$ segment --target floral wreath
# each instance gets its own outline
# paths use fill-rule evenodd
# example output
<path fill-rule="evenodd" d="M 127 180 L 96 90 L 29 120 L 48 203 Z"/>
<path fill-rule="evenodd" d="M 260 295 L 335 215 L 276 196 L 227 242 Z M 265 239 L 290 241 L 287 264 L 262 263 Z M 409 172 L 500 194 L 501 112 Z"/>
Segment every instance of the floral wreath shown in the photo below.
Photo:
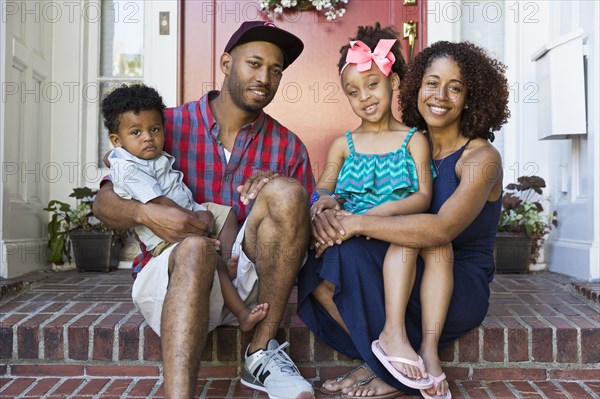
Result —
<path fill-rule="evenodd" d="M 323 11 L 328 21 L 329 20 L 333 20 L 344 15 L 346 11 L 345 6 L 349 0 L 259 0 L 259 4 L 262 11 L 268 11 L 270 16 L 274 14 L 281 14 L 286 10 L 298 10 L 303 11 L 312 10 Z"/>

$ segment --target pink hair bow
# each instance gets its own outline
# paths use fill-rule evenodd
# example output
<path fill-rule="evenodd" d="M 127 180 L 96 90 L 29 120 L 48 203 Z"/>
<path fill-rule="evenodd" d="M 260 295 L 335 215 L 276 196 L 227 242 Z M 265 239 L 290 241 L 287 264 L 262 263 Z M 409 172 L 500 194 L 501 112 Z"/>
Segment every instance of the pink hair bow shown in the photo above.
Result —
<path fill-rule="evenodd" d="M 370 49 L 365 43 L 359 40 L 350 42 L 350 47 L 348 50 L 346 58 L 346 63 L 343 67 L 340 73 L 340 75 L 349 64 L 357 64 L 357 69 L 360 73 L 370 69 L 373 61 L 385 76 L 388 76 L 395 61 L 395 56 L 390 50 L 397 39 L 381 39 L 372 53 Z"/>

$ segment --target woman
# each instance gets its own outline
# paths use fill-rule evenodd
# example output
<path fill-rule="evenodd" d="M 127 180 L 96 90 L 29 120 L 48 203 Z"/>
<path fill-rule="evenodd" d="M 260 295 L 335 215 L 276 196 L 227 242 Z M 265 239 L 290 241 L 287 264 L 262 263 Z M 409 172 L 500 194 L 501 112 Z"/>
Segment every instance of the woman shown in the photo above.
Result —
<path fill-rule="evenodd" d="M 378 337 L 385 322 L 382 270 L 383 260 L 390 243 L 420 249 L 440 246 L 452 242 L 454 254 L 454 286 L 444 327 L 421 325 L 421 308 L 442 295 L 437 289 L 436 278 L 444 279 L 444 275 L 428 275 L 426 286 L 420 283 L 428 271 L 419 260 L 414 286 L 406 313 L 407 339 L 423 359 L 427 370 L 433 376 L 443 377 L 437 351 L 429 350 L 421 331 L 430 331 L 439 337 L 439 350 L 482 323 L 488 308 L 489 286 L 494 274 L 493 247 L 501 204 L 502 182 L 501 156 L 489 142 L 508 119 L 508 86 L 504 74 L 505 66 L 487 55 L 481 48 L 469 43 L 437 42 L 417 55 L 402 84 L 400 101 L 404 124 L 426 131 L 430 141 L 436 174 L 432 204 L 429 213 L 386 217 L 350 214 L 333 208 L 320 213 L 313 219 L 313 234 L 316 241 L 314 254 L 300 272 L 298 314 L 319 339 L 345 355 L 363 360 L 364 364 L 346 375 L 323 383 L 323 390 L 332 393 L 343 393 L 348 397 L 392 398 L 402 393 L 418 394 L 393 378 L 371 352 L 371 342 Z M 448 383 L 442 378 L 431 388 L 421 393 L 434 397 L 449 397 Z"/>

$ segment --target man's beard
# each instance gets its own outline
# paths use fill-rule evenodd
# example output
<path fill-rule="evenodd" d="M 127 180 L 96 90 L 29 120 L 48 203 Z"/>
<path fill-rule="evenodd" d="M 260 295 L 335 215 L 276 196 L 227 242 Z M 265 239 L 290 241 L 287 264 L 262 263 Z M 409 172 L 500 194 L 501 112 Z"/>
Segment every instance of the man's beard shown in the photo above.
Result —
<path fill-rule="evenodd" d="M 256 113 L 260 111 L 265 107 L 270 104 L 273 99 L 276 89 L 273 91 L 265 86 L 263 86 L 264 90 L 268 93 L 264 100 L 257 103 L 246 99 L 245 94 L 250 91 L 247 86 L 241 83 L 236 75 L 232 75 L 231 80 L 226 95 L 230 95 L 234 104 L 241 109 L 250 113 Z"/>

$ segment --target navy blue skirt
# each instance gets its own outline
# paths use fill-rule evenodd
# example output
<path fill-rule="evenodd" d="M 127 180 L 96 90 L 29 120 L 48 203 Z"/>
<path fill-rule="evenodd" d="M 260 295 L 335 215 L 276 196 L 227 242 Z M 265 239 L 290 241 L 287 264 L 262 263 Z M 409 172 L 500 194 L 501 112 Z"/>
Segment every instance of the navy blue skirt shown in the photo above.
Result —
<path fill-rule="evenodd" d="M 299 273 L 298 286 L 298 315 L 313 332 L 318 339 L 342 354 L 366 362 L 383 381 L 399 390 L 411 394 L 418 394 L 418 390 L 407 387 L 396 380 L 381 364 L 371 351 L 371 342 L 379 337 L 385 322 L 384 290 L 382 273 L 383 263 L 389 244 L 375 239 L 367 240 L 363 237 L 354 237 L 341 244 L 327 249 L 319 259 L 315 258 L 314 252 L 310 250 L 308 260 Z M 440 340 L 440 349 L 481 324 L 487 312 L 489 296 L 489 286 L 488 277 L 482 269 L 468 261 L 469 257 L 462 258 L 455 253 L 454 268 L 454 288 L 444 328 Z M 421 340 L 421 315 L 419 289 L 424 267 L 422 262 L 419 258 L 415 283 L 409 302 L 406 315 L 406 327 L 409 341 L 415 350 L 419 348 Z M 335 287 L 333 299 L 351 335 L 346 333 L 314 298 L 310 293 L 324 280 L 331 282 Z"/>

